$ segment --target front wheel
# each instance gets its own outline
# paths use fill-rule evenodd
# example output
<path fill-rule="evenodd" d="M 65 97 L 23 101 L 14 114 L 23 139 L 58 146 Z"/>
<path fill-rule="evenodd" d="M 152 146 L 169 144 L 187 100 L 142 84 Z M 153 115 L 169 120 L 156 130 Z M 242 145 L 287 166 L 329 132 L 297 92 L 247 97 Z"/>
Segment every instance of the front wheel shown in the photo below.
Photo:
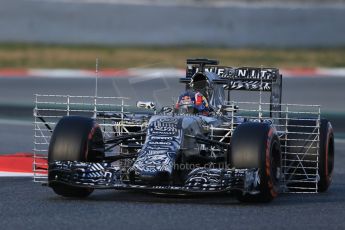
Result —
<path fill-rule="evenodd" d="M 240 169 L 244 169 L 257 168 L 259 178 L 257 191 L 237 194 L 237 198 L 242 202 L 268 202 L 277 196 L 279 189 L 279 183 L 281 172 L 281 151 L 279 138 L 274 127 L 266 123 L 256 123 L 248 122 L 240 125 L 236 128 L 231 139 L 231 149 L 229 153 L 230 165 L 233 167 Z"/>
<path fill-rule="evenodd" d="M 57 161 L 71 161 L 94 162 L 100 161 L 104 156 L 104 145 L 102 132 L 100 128 L 93 119 L 84 117 L 74 116 L 66 116 L 61 119 L 56 126 L 52 135 L 49 146 L 48 159 L 49 165 Z M 53 189 L 56 194 L 67 197 L 85 197 L 89 195 L 94 191 L 90 188 L 81 188 L 68 185 L 57 182 L 54 180 L 56 175 L 54 171 L 49 166 L 48 173 L 48 178 L 49 186 Z"/>

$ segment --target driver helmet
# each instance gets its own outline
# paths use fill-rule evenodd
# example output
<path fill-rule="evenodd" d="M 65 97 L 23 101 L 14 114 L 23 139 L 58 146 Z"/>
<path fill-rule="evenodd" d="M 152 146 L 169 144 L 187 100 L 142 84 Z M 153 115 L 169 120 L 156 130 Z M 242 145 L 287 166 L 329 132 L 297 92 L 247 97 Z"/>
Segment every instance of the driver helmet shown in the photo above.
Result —
<path fill-rule="evenodd" d="M 175 109 L 179 111 L 180 113 L 191 114 L 195 114 L 199 113 L 207 115 L 209 111 L 209 104 L 205 96 L 204 96 L 199 92 L 188 91 L 186 92 L 181 94 L 176 104 Z"/>
<path fill-rule="evenodd" d="M 190 83 L 190 87 L 196 92 L 198 92 L 200 93 L 208 99 L 209 97 L 210 84 L 208 78 L 203 73 L 197 72 L 199 73 L 195 73 L 192 78 Z"/>

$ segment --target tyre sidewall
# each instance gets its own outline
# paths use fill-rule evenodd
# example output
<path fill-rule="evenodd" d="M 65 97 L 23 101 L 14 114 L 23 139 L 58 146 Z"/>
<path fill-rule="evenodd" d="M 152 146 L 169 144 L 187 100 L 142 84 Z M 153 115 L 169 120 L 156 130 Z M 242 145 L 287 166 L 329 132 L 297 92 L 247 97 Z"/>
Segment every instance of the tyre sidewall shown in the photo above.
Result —
<path fill-rule="evenodd" d="M 279 179 L 277 178 L 273 178 L 277 175 L 274 175 L 272 165 L 272 161 L 273 157 L 279 157 L 280 159 L 280 156 L 273 156 L 274 152 L 274 145 L 278 145 L 280 149 L 279 140 L 277 136 L 275 128 L 271 127 L 270 127 L 267 133 L 266 142 L 263 146 L 263 152 L 266 153 L 261 155 L 262 158 L 260 163 L 261 167 L 259 168 L 260 182 L 260 191 L 263 197 L 263 199 L 268 201 L 273 199 L 274 198 L 278 195 L 279 187 Z"/>
<path fill-rule="evenodd" d="M 318 184 L 318 190 L 321 192 L 326 191 L 330 185 L 332 181 L 332 177 L 334 164 L 334 139 L 333 129 L 330 122 L 327 120 L 323 119 L 321 120 L 320 131 L 320 137 L 319 160 L 319 164 L 318 171 L 320 178 L 320 180 Z M 330 145 L 332 145 L 333 149 L 330 149 Z M 332 153 L 329 151 L 333 151 Z M 328 168 L 331 167 L 333 168 Z"/>
<path fill-rule="evenodd" d="M 104 154 L 104 147 L 102 131 L 93 119 L 84 117 L 72 116 L 61 118 L 52 135 L 49 147 L 48 158 L 48 162 L 52 163 L 56 161 L 69 161 L 92 162 L 97 162 L 96 154 Z M 50 171 L 50 166 L 48 169 L 48 176 L 49 186 L 53 189 L 56 194 L 66 197 L 77 197 L 81 198 L 86 197 L 92 193 L 94 189 L 90 188 L 81 188 L 53 181 L 56 175 Z M 95 152 L 93 147 L 98 147 L 100 151 Z"/>
<path fill-rule="evenodd" d="M 279 179 L 274 179 L 273 176 L 278 174 L 278 172 L 273 173 L 273 170 L 279 170 L 274 168 L 275 166 L 280 168 L 281 160 L 280 141 L 275 128 L 271 125 L 266 123 L 245 123 L 239 126 L 238 126 L 233 135 L 230 154 L 229 158 L 231 166 L 237 168 L 257 168 L 260 181 L 258 188 L 259 192 L 258 194 L 249 194 L 251 193 L 242 194 L 238 197 L 240 201 L 249 202 L 268 202 L 278 195 L 279 187 Z M 276 165 L 272 165 L 273 159 L 273 158 Z M 274 152 L 275 149 L 278 152 Z"/>

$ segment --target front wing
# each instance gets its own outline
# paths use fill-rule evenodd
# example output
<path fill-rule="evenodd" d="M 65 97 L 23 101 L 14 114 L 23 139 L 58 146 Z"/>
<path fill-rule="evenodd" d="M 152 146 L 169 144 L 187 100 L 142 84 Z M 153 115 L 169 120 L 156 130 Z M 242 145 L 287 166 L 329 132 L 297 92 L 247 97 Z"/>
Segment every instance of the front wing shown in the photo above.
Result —
<path fill-rule="evenodd" d="M 254 194 L 260 191 L 258 189 L 260 182 L 258 174 L 258 169 L 228 169 L 199 167 L 192 170 L 187 176 L 184 185 L 179 186 L 169 185 L 159 185 L 133 184 L 128 180 L 124 180 L 124 174 L 119 167 L 114 166 L 110 163 L 95 163 L 71 161 L 57 161 L 49 165 L 49 186 L 52 186 L 57 183 L 64 184 L 76 187 L 83 187 L 99 189 L 115 189 L 124 190 L 129 189 L 150 191 L 154 192 L 175 193 L 204 193 L 227 192 L 235 190 L 239 190 L 243 192 Z"/>

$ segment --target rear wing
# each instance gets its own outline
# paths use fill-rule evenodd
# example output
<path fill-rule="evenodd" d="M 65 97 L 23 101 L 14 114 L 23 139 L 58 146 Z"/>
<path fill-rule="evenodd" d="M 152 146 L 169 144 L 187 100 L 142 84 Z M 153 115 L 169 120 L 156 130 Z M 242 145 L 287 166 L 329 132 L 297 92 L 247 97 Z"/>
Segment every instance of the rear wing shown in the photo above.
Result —
<path fill-rule="evenodd" d="M 282 76 L 277 68 L 268 68 L 246 67 L 239 67 L 239 68 L 223 66 L 219 66 L 217 60 L 201 59 L 187 59 L 186 78 L 180 79 L 180 82 L 188 84 L 195 73 L 199 72 L 203 73 L 208 72 L 213 73 L 218 76 L 212 80 L 213 84 L 223 85 L 224 90 L 228 90 L 228 100 L 230 100 L 230 90 L 259 91 L 270 93 L 270 102 L 271 116 L 276 116 L 271 112 L 277 111 L 281 111 L 280 105 L 282 101 Z"/>
<path fill-rule="evenodd" d="M 206 63 L 216 63 L 211 60 L 205 59 L 191 59 L 193 61 L 187 60 L 186 79 L 181 79 L 181 82 L 187 82 L 195 73 L 200 72 L 210 72 L 218 75 L 219 79 L 213 81 L 213 83 L 218 84 L 222 84 L 227 85 L 229 90 L 236 90 L 267 91 L 272 91 L 273 85 L 275 83 L 281 85 L 281 76 L 279 73 L 279 69 L 273 68 L 242 67 L 237 68 L 224 66 L 213 65 L 209 65 L 205 64 L 205 61 L 201 64 L 196 64 L 196 60 L 206 60 L 210 61 Z"/>

